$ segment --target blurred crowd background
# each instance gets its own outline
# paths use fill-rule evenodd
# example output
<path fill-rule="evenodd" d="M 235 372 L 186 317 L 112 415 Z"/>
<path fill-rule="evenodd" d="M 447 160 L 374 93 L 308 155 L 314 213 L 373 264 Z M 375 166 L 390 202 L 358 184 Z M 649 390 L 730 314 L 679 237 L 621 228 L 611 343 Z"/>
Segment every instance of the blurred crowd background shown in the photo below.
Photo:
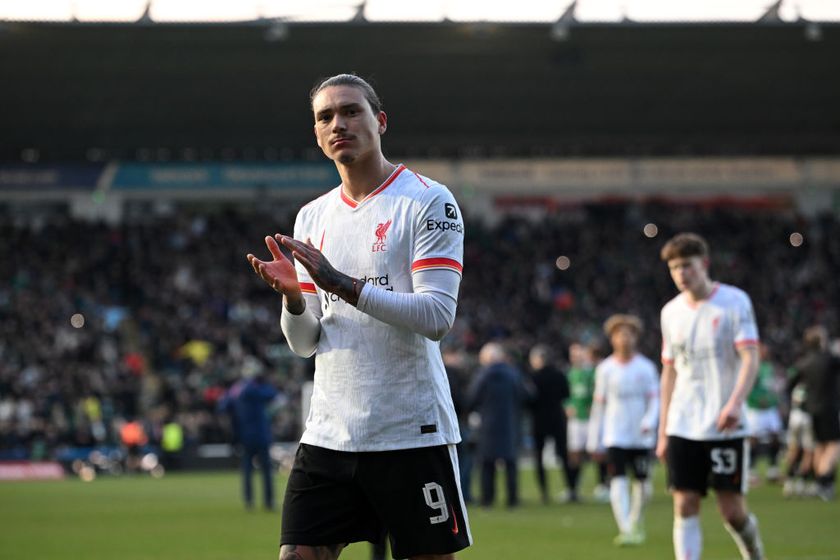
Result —
<path fill-rule="evenodd" d="M 160 445 L 166 423 L 175 422 L 183 428 L 185 446 L 231 441 L 230 424 L 217 410 L 218 400 L 246 368 L 255 368 L 287 397 L 272 418 L 275 440 L 295 441 L 301 433 L 301 389 L 311 379 L 313 363 L 290 354 L 279 326 L 280 299 L 254 276 L 244 257 L 247 252 L 266 252 L 262 239 L 267 234 L 290 231 L 298 206 L 278 204 L 270 209 L 225 205 L 129 216 L 119 225 L 80 221 L 58 210 L 46 219 L 26 220 L 0 209 L 0 276 L 7 279 L 0 288 L 0 458 L 53 458 L 62 448 L 120 444 L 120 430 L 127 421 L 141 421 L 152 445 Z M 494 224 L 473 220 L 467 222 L 463 280 L 456 324 L 441 344 L 449 354 L 457 355 L 464 387 L 477 367 L 476 352 L 489 340 L 503 341 L 523 370 L 530 347 L 542 342 L 557 350 L 559 368 L 566 368 L 566 349 L 573 341 L 605 348 L 602 322 L 613 312 L 635 313 L 646 322 L 640 350 L 658 361 L 660 307 L 677 293 L 658 251 L 670 235 L 682 231 L 698 231 L 711 242 L 713 278 L 744 288 L 753 298 L 761 333 L 777 365 L 790 366 L 799 353 L 801 332 L 810 324 L 824 323 L 835 336 L 840 328 L 840 287 L 833 272 L 840 270 L 840 221 L 831 212 L 807 218 L 792 210 L 742 206 L 616 202 L 570 205 L 536 218 L 509 215 Z M 802 244 L 791 244 L 792 231 L 801 232 Z"/>

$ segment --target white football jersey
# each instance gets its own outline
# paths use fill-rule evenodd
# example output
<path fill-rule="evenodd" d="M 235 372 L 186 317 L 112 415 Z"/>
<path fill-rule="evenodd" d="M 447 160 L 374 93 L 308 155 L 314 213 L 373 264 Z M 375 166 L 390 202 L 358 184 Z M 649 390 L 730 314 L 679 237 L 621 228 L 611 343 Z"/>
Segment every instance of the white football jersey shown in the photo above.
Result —
<path fill-rule="evenodd" d="M 694 305 L 681 293 L 664 306 L 661 313 L 661 327 L 663 340 L 662 353 L 663 364 L 673 364 L 676 370 L 676 377 L 667 418 L 666 434 L 694 440 L 717 440 L 746 436 L 746 406 L 742 408 L 741 424 L 738 428 L 725 432 L 718 431 L 716 425 L 720 412 L 731 396 L 735 387 L 740 366 L 738 348 L 758 344 L 758 331 L 750 298 L 745 292 L 735 287 L 723 284 L 716 284 L 710 297 Z"/>
<path fill-rule="evenodd" d="M 302 442 L 340 451 L 379 451 L 458 443 L 461 439 L 438 343 L 405 328 L 390 325 L 360 311 L 340 298 L 317 287 L 305 269 L 297 262 L 296 269 L 308 308 L 319 318 L 321 327 L 315 358 L 314 387 Z M 341 185 L 300 209 L 293 234 L 297 240 L 309 240 L 320 249 L 335 269 L 380 289 L 406 293 L 413 291 L 412 274 L 420 270 L 444 269 L 460 276 L 462 268 L 464 229 L 461 212 L 448 188 L 399 165 L 388 179 L 359 203 L 344 195 Z"/>
<path fill-rule="evenodd" d="M 588 449 L 594 449 L 613 447 L 632 449 L 654 448 L 658 415 L 659 381 L 657 368 L 652 361 L 639 354 L 637 354 L 627 362 L 623 362 L 613 355 L 602 361 L 596 368 L 596 381 L 594 395 L 596 406 L 602 407 L 600 414 L 600 433 L 591 419 L 593 433 L 589 437 Z"/>

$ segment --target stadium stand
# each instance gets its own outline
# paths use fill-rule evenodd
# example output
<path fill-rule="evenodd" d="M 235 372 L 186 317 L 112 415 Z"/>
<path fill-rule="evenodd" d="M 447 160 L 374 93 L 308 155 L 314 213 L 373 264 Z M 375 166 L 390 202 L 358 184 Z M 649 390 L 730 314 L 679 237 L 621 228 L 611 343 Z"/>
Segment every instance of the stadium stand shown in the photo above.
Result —
<path fill-rule="evenodd" d="M 243 255 L 260 248 L 264 234 L 289 230 L 297 207 L 261 210 L 230 204 L 163 214 L 133 214 L 117 226 L 77 221 L 59 210 L 43 223 L 30 223 L 0 211 L 0 276 L 10 279 L 0 289 L 0 458 L 49 458 L 65 448 L 117 443 L 121 423 L 134 417 L 142 418 L 152 443 L 160 440 L 163 423 L 172 415 L 184 426 L 186 445 L 228 441 L 227 428 L 213 412 L 218 398 L 237 375 L 245 357 L 255 357 L 268 367 L 273 381 L 291 398 L 274 421 L 279 440 L 295 440 L 300 433 L 300 388 L 310 375 L 310 363 L 292 356 L 284 343 L 277 318 L 278 299 L 252 275 Z M 597 341 L 603 320 L 615 310 L 636 313 L 648 326 L 641 348 L 654 359 L 659 353 L 658 310 L 673 294 L 673 287 L 658 254 L 660 245 L 675 231 L 692 230 L 704 234 L 715 249 L 712 269 L 717 279 L 742 286 L 752 295 L 761 331 L 782 364 L 790 364 L 798 350 L 796 342 L 803 328 L 819 320 L 838 333 L 840 289 L 831 272 L 840 269 L 840 220 L 830 213 L 807 219 L 790 210 L 681 204 L 617 202 L 610 204 L 580 204 L 562 208 L 539 221 L 509 216 L 496 224 L 468 223 L 464 279 L 458 318 L 444 345 L 473 353 L 488 339 L 505 339 L 523 357 L 536 341 L 563 348 L 572 340 Z M 658 224 L 658 237 L 649 238 L 641 231 L 647 222 Z M 803 232 L 805 242 L 797 248 L 788 239 L 793 230 Z M 560 271 L 554 263 L 559 255 L 569 256 L 570 268 Z"/>

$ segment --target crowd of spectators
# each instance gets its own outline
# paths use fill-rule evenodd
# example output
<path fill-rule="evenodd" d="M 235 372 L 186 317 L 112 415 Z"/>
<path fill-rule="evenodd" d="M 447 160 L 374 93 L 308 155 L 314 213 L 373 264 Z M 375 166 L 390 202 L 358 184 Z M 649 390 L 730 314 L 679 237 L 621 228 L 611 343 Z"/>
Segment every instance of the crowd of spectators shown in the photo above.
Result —
<path fill-rule="evenodd" d="M 167 421 L 182 424 L 187 445 L 230 441 L 229 425 L 215 409 L 226 388 L 240 377 L 243 361 L 256 358 L 288 401 L 274 418 L 275 439 L 295 440 L 301 432 L 301 387 L 312 375 L 312 362 L 294 357 L 285 345 L 279 324 L 280 299 L 257 279 L 245 260 L 245 253 L 267 254 L 262 239 L 267 233 L 290 232 L 298 204 L 250 206 L 231 203 L 155 211 L 153 206 L 137 206 L 116 226 L 73 219 L 65 209 L 52 212 L 45 220 L 20 217 L 10 207 L 0 207 L 0 344 L 0 457 L 46 457 L 61 447 L 118 443 L 120 427 L 127 421 L 142 420 L 153 443 Z M 658 251 L 667 238 L 680 230 L 704 234 L 712 248 L 712 277 L 743 288 L 752 296 L 760 328 L 778 363 L 792 364 L 803 328 L 821 322 L 835 335 L 840 329 L 840 282 L 840 219 L 833 213 L 807 219 L 792 210 L 713 205 L 617 202 L 564 206 L 539 218 L 510 216 L 496 223 L 468 220 L 463 280 L 456 324 L 442 345 L 472 357 L 487 340 L 502 340 L 523 362 L 529 348 L 540 341 L 560 350 L 573 341 L 598 343 L 603 320 L 614 312 L 634 313 L 646 321 L 640 349 L 655 361 L 659 350 L 658 310 L 676 293 Z M 793 231 L 804 235 L 801 247 L 789 242 Z"/>

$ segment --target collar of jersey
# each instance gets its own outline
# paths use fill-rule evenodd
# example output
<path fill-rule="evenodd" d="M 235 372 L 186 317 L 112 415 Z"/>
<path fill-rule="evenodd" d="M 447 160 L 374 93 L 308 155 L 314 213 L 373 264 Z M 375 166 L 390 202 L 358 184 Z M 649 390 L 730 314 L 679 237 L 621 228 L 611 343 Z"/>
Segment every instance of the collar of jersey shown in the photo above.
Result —
<path fill-rule="evenodd" d="M 362 201 L 358 202 L 347 196 L 343 189 L 343 184 L 340 188 L 340 197 L 343 202 L 352 208 L 355 208 L 384 191 L 388 186 L 394 182 L 399 175 L 405 168 L 405 164 L 399 164 L 389 177 L 377 188 L 366 196 Z"/>
<path fill-rule="evenodd" d="M 697 302 L 692 303 L 689 299 L 687 295 L 683 294 L 683 301 L 689 308 L 693 309 L 697 309 L 704 304 L 709 301 L 715 296 L 718 291 L 720 287 L 720 282 L 715 282 L 712 290 L 707 297 Z"/>

